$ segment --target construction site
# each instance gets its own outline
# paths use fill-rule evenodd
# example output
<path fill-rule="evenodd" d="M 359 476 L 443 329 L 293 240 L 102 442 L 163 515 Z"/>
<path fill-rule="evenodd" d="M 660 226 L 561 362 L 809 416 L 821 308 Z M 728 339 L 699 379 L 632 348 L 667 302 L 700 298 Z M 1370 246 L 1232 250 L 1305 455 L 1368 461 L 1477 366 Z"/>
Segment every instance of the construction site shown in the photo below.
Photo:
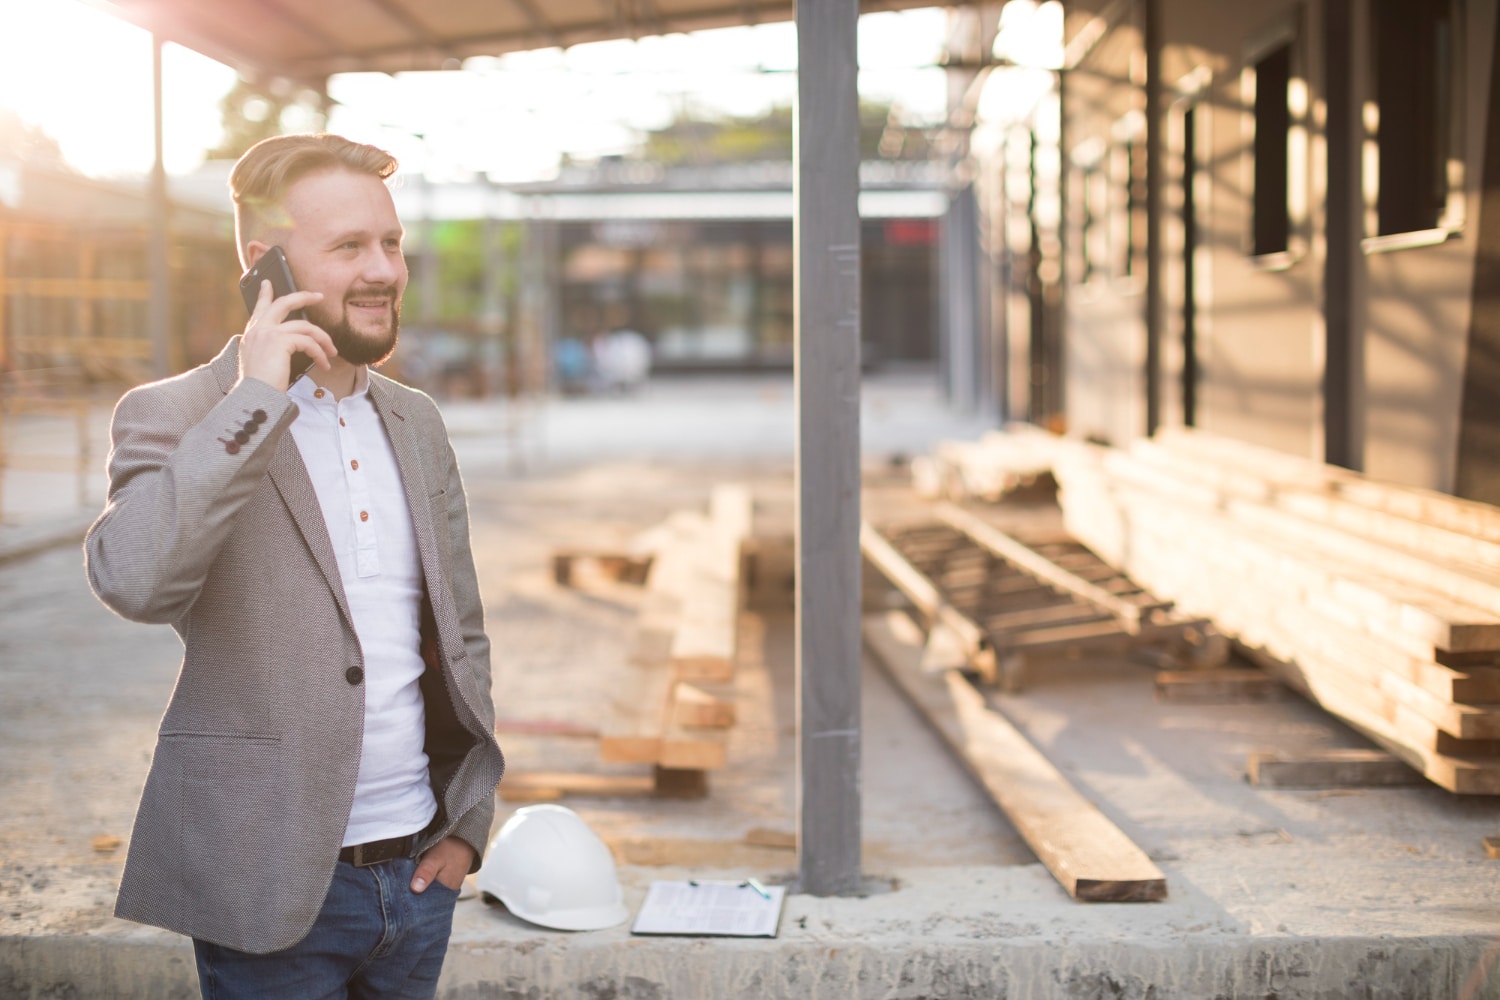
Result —
<path fill-rule="evenodd" d="M 1485 621 L 1449 619 L 1457 657 L 1440 648 L 1432 623 L 1443 604 L 1403 571 L 1404 613 L 1327 616 L 1306 628 L 1307 609 L 1394 592 L 1388 575 L 1339 580 L 1341 561 L 1248 525 L 1277 506 L 1233 491 L 1273 483 L 1272 495 L 1374 516 L 1351 479 L 1323 484 L 1292 471 L 1199 463 L 1194 489 L 1173 489 L 1170 540 L 1138 535 L 1133 552 L 1192 571 L 1186 590 L 1161 575 L 1150 591 L 1073 535 L 1079 505 L 1103 503 L 1099 480 L 1140 468 L 1144 455 L 1075 456 L 1058 492 L 1043 466 L 1067 467 L 1036 432 L 997 437 L 950 413 L 927 377 L 887 375 L 870 379 L 865 392 L 865 594 L 860 781 L 862 887 L 851 895 L 787 894 L 773 938 L 632 936 L 629 925 L 573 933 L 527 923 L 473 889 L 460 901 L 441 997 L 1495 997 L 1494 771 L 1483 753 L 1486 669 L 1444 664 L 1477 661 Z M 632 916 L 653 881 L 692 878 L 795 884 L 797 823 L 790 384 L 762 377 L 655 384 L 638 399 L 559 402 L 528 421 L 521 458 L 489 431 L 504 412 L 497 404 L 456 404 L 445 409 L 465 473 L 495 661 L 496 724 L 509 761 L 496 822 L 539 800 L 570 806 L 609 844 Z M 189 941 L 111 917 L 126 838 L 179 652 L 171 632 L 116 620 L 88 592 L 76 543 L 89 507 L 43 489 L 68 476 L 9 470 L 3 584 L 5 852 L 0 992 L 7 996 L 186 997 L 197 995 Z M 1462 732 L 1334 693 L 1362 689 L 1469 719 Z M 1227 591 L 1235 608 L 1280 607 L 1243 629 L 1209 613 Z M 1333 640 L 1389 653 L 1353 659 L 1318 653 Z M 1193 529 L 1201 522 L 1224 531 L 1210 558 Z M 1254 550 L 1279 552 L 1278 574 L 1257 574 Z M 1384 558 L 1439 561 L 1362 541 Z M 1236 498 L 1213 513 L 1211 489 Z M 1365 486 L 1390 500 L 1411 493 Z M 1352 547 L 1357 532 L 1326 532 Z"/>
<path fill-rule="evenodd" d="M 524 917 L 471 875 L 460 896 L 438 995 L 446 1000 L 682 1000 L 773 997 L 914 1000 L 1481 1000 L 1500 997 L 1500 385 L 1500 201 L 1496 1 L 1323 0 L 1239 6 L 1163 0 L 958 5 L 948 12 L 949 115 L 929 163 L 870 163 L 858 143 L 855 27 L 861 15 L 919 4 L 675 3 L 478 10 L 462 3 L 352 0 L 344 10 L 248 21 L 232 4 L 116 3 L 126 21 L 253 74 L 322 89 L 339 72 L 455 72 L 478 55 L 794 18 L 800 45 L 797 137 L 789 169 L 635 172 L 608 166 L 523 189 L 481 218 L 465 190 L 396 192 L 403 214 L 423 213 L 408 245 L 425 359 L 401 354 L 390 368 L 437 398 L 461 469 L 492 657 L 496 734 L 507 759 L 494 826 L 548 802 L 571 809 L 608 848 L 624 909 L 611 925 L 571 931 Z M 173 631 L 120 620 L 90 593 L 79 545 L 104 504 L 111 407 L 125 387 L 202 362 L 243 322 L 227 213 L 173 201 L 160 165 L 143 192 L 16 165 L 0 218 L 0 757 L 0 997 L 175 998 L 199 995 L 191 940 L 112 916 L 133 820 L 183 652 Z M 707 922 L 663 931 L 646 924 L 661 885 L 735 888 L 772 913 L 753 934 Z M 653 351 L 650 377 L 565 379 L 556 346 L 624 326 Z M 471 328 L 440 329 L 444 240 L 477 231 L 478 310 Z M 1058 13 L 1057 57 L 1029 66 L 1004 25 L 1018 9 Z M 994 110 L 1021 81 L 1043 81 L 1022 112 Z"/>

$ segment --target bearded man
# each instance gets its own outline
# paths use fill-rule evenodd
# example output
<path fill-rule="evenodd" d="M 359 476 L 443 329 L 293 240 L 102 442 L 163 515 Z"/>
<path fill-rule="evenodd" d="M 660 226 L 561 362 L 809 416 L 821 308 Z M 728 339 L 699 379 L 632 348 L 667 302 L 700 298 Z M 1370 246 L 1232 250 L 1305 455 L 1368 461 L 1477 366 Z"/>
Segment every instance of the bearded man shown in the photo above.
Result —
<path fill-rule="evenodd" d="M 89 582 L 102 602 L 126 619 L 172 625 L 185 645 L 179 676 L 163 719 L 135 824 L 116 914 L 192 936 L 204 997 L 432 997 L 445 954 L 457 892 L 487 846 L 504 759 L 494 737 L 488 641 L 471 550 L 465 492 L 443 422 L 431 399 L 372 371 L 395 347 L 406 274 L 402 229 L 386 182 L 398 166 L 389 153 L 333 134 L 267 138 L 244 154 L 230 176 L 239 253 L 246 269 L 280 246 L 299 290 L 275 299 L 266 281 L 244 330 L 208 365 L 127 392 L 113 414 L 108 500 L 84 543 Z M 294 353 L 314 363 L 291 382 Z"/>

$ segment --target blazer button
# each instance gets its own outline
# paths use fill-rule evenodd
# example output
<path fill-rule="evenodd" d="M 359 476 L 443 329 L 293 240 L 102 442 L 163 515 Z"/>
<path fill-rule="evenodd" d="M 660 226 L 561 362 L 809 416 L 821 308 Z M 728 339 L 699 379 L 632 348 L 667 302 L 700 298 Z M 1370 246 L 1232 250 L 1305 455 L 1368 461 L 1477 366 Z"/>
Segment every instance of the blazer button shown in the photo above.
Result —
<path fill-rule="evenodd" d="M 351 666 L 345 670 L 345 675 L 347 682 L 351 685 L 359 685 L 363 679 L 364 671 L 359 666 Z"/>

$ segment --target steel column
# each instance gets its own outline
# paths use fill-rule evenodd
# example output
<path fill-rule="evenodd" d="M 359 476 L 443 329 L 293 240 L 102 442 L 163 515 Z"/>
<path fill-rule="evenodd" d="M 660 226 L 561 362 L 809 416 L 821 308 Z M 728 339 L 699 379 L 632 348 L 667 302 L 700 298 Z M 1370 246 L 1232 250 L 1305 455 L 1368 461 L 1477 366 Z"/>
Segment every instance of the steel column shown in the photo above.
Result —
<path fill-rule="evenodd" d="M 852 894 L 860 889 L 861 644 L 860 465 L 860 234 L 858 210 L 859 164 L 856 37 L 858 0 L 801 0 L 795 6 L 799 71 L 794 148 L 795 342 L 797 557 L 796 609 L 798 753 L 799 890 L 816 895 Z"/>
<path fill-rule="evenodd" d="M 159 378 L 171 374 L 171 322 L 168 237 L 169 204 L 164 163 L 163 41 L 160 35 L 152 35 L 153 67 L 154 159 L 150 182 L 148 201 L 148 236 L 147 263 L 149 286 L 147 305 L 147 325 L 152 348 L 153 374 Z"/>

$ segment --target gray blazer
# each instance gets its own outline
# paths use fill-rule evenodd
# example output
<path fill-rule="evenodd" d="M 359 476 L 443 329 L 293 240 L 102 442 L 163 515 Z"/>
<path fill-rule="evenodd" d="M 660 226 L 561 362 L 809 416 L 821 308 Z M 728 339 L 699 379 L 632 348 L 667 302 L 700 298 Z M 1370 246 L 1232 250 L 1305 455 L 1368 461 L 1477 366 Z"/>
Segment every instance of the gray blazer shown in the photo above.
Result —
<path fill-rule="evenodd" d="M 131 840 L 116 915 L 254 953 L 278 950 L 298 942 L 312 926 L 330 884 L 354 793 L 364 717 L 363 657 L 316 495 L 289 430 L 298 410 L 287 395 L 258 380 L 238 381 L 238 337 L 211 363 L 173 378 L 133 389 L 118 402 L 113 419 L 109 501 L 85 539 L 90 586 L 109 608 L 131 620 L 171 624 L 185 645 L 181 670 L 162 723 Z M 430 397 L 370 372 L 370 395 L 392 442 L 413 517 L 427 593 L 423 631 L 426 746 L 439 815 L 418 848 L 455 834 L 484 855 L 504 760 L 494 734 L 488 642 L 470 545 L 466 498 L 443 422 Z M 266 418 L 244 444 L 229 445 L 257 409 Z"/>

